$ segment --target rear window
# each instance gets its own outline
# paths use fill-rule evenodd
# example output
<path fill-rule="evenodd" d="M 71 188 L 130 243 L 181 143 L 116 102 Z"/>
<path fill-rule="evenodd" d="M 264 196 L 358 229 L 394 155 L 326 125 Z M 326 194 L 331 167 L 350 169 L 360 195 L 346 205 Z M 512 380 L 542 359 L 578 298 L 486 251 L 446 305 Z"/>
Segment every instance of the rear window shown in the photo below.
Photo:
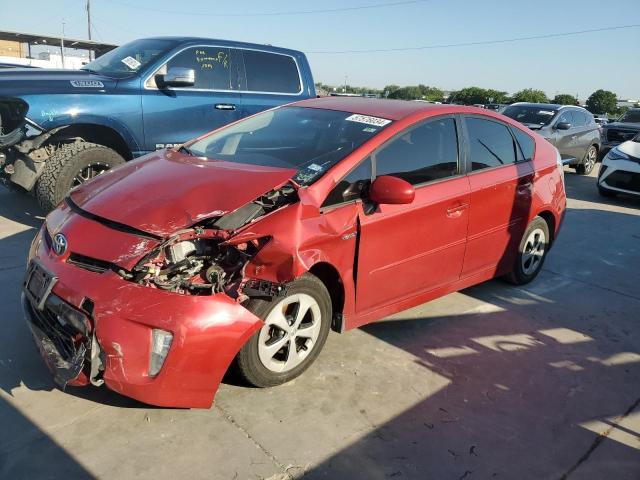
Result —
<path fill-rule="evenodd" d="M 300 77 L 295 60 L 291 56 L 251 50 L 244 50 L 243 52 L 246 75 L 247 86 L 247 90 L 257 92 L 298 94 L 301 90 Z"/>
<path fill-rule="evenodd" d="M 507 126 L 503 124 L 490 120 L 486 120 L 478 118 L 467 118 L 466 120 L 470 146 L 470 152 L 473 171 L 488 168 L 515 163 L 516 159 L 513 138 Z"/>

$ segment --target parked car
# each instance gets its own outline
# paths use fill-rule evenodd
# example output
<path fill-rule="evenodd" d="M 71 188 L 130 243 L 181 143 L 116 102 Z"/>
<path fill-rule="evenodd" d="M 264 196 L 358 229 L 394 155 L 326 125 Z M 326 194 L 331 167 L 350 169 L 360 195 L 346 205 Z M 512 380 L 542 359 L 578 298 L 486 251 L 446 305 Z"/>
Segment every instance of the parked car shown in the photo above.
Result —
<path fill-rule="evenodd" d="M 640 131 L 640 108 L 632 108 L 623 114 L 617 121 L 609 123 L 603 126 L 602 137 L 602 149 L 601 156 L 606 155 L 609 150 L 635 137 Z"/>
<path fill-rule="evenodd" d="M 578 174 L 588 175 L 592 172 L 598 158 L 598 152 L 600 148 L 600 130 L 594 119 L 592 114 L 582 107 L 551 104 L 521 103 L 514 103 L 505 109 L 502 114 L 520 122 L 540 134 L 559 150 L 564 164 L 572 166 Z"/>
<path fill-rule="evenodd" d="M 602 162 L 598 177 L 598 190 L 601 195 L 607 197 L 611 197 L 621 193 L 638 196 L 640 196 L 640 132 L 634 138 L 614 147 L 607 153 Z"/>
<path fill-rule="evenodd" d="M 31 71 L 10 69 L 0 72 L 0 175 L 6 182 L 34 192 L 43 208 L 49 210 L 59 203 L 71 188 L 115 166 L 152 151 L 182 143 L 215 128 L 277 105 L 315 96 L 315 87 L 306 57 L 301 52 L 269 46 L 199 38 L 178 38 L 165 37 L 136 40 L 109 52 L 76 71 L 35 69 Z"/>
<path fill-rule="evenodd" d="M 342 332 L 443 295 L 501 275 L 520 285 L 534 280 L 559 232 L 566 206 L 562 165 L 557 150 L 540 136 L 501 115 L 471 107 L 345 97 L 324 97 L 279 107 L 229 125 L 177 148 L 163 150 L 125 164 L 75 188 L 47 218 L 31 246 L 23 299 L 24 313 L 42 353 L 59 385 L 105 384 L 111 389 L 150 404 L 180 407 L 208 407 L 230 363 L 248 383 L 262 387 L 277 385 L 299 376 L 317 357 L 331 328 Z"/>

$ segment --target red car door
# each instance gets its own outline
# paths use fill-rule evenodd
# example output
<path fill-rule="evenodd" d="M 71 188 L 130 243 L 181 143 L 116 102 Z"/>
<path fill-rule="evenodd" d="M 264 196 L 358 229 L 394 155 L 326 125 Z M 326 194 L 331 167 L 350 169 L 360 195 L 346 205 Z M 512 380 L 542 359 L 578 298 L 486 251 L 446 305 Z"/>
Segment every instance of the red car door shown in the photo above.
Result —
<path fill-rule="evenodd" d="M 462 269 L 467 231 L 469 196 L 469 185 L 467 177 L 462 175 L 458 159 L 458 129 L 454 117 L 439 117 L 410 128 L 395 137 L 373 154 L 376 176 L 389 175 L 401 177 L 414 185 L 416 192 L 414 201 L 407 205 L 378 205 L 374 212 L 367 214 L 363 211 L 360 218 L 360 238 L 358 254 L 356 293 L 356 310 L 360 313 L 391 303 L 457 280 Z"/>
<path fill-rule="evenodd" d="M 470 162 L 468 177 L 471 189 L 467 244 L 462 275 L 464 277 L 489 269 L 495 270 L 499 275 L 511 267 L 516 249 L 521 239 L 528 220 L 533 184 L 533 168 L 530 161 L 523 158 L 518 146 L 508 126 L 494 119 L 475 117 L 465 117 L 465 128 Z"/>

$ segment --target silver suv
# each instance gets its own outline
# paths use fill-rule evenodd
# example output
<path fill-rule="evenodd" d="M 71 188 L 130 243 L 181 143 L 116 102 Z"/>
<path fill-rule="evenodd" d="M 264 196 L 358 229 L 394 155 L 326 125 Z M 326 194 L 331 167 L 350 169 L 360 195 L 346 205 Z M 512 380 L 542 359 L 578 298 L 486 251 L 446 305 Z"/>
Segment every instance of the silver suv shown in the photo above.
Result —
<path fill-rule="evenodd" d="M 592 172 L 596 163 L 601 144 L 599 127 L 596 123 L 592 114 L 582 107 L 551 104 L 527 103 L 514 103 L 505 109 L 502 113 L 511 118 L 518 121 L 543 136 L 559 150 L 564 164 L 572 166 L 578 174 L 588 175 Z"/>

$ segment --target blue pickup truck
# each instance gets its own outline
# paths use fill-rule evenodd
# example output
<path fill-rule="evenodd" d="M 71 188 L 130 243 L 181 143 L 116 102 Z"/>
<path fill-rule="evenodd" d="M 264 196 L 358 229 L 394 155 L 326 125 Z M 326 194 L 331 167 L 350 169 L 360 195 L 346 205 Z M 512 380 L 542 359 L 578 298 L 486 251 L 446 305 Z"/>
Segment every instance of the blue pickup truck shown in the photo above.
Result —
<path fill-rule="evenodd" d="M 0 179 L 34 193 L 45 210 L 50 210 L 64 198 L 69 189 L 119 164 L 158 149 L 169 148 L 241 118 L 278 105 L 316 96 L 310 68 L 304 53 L 270 46 L 201 38 L 161 37 L 137 40 L 114 49 L 77 71 L 30 69 L 9 69 L 0 71 Z"/>

